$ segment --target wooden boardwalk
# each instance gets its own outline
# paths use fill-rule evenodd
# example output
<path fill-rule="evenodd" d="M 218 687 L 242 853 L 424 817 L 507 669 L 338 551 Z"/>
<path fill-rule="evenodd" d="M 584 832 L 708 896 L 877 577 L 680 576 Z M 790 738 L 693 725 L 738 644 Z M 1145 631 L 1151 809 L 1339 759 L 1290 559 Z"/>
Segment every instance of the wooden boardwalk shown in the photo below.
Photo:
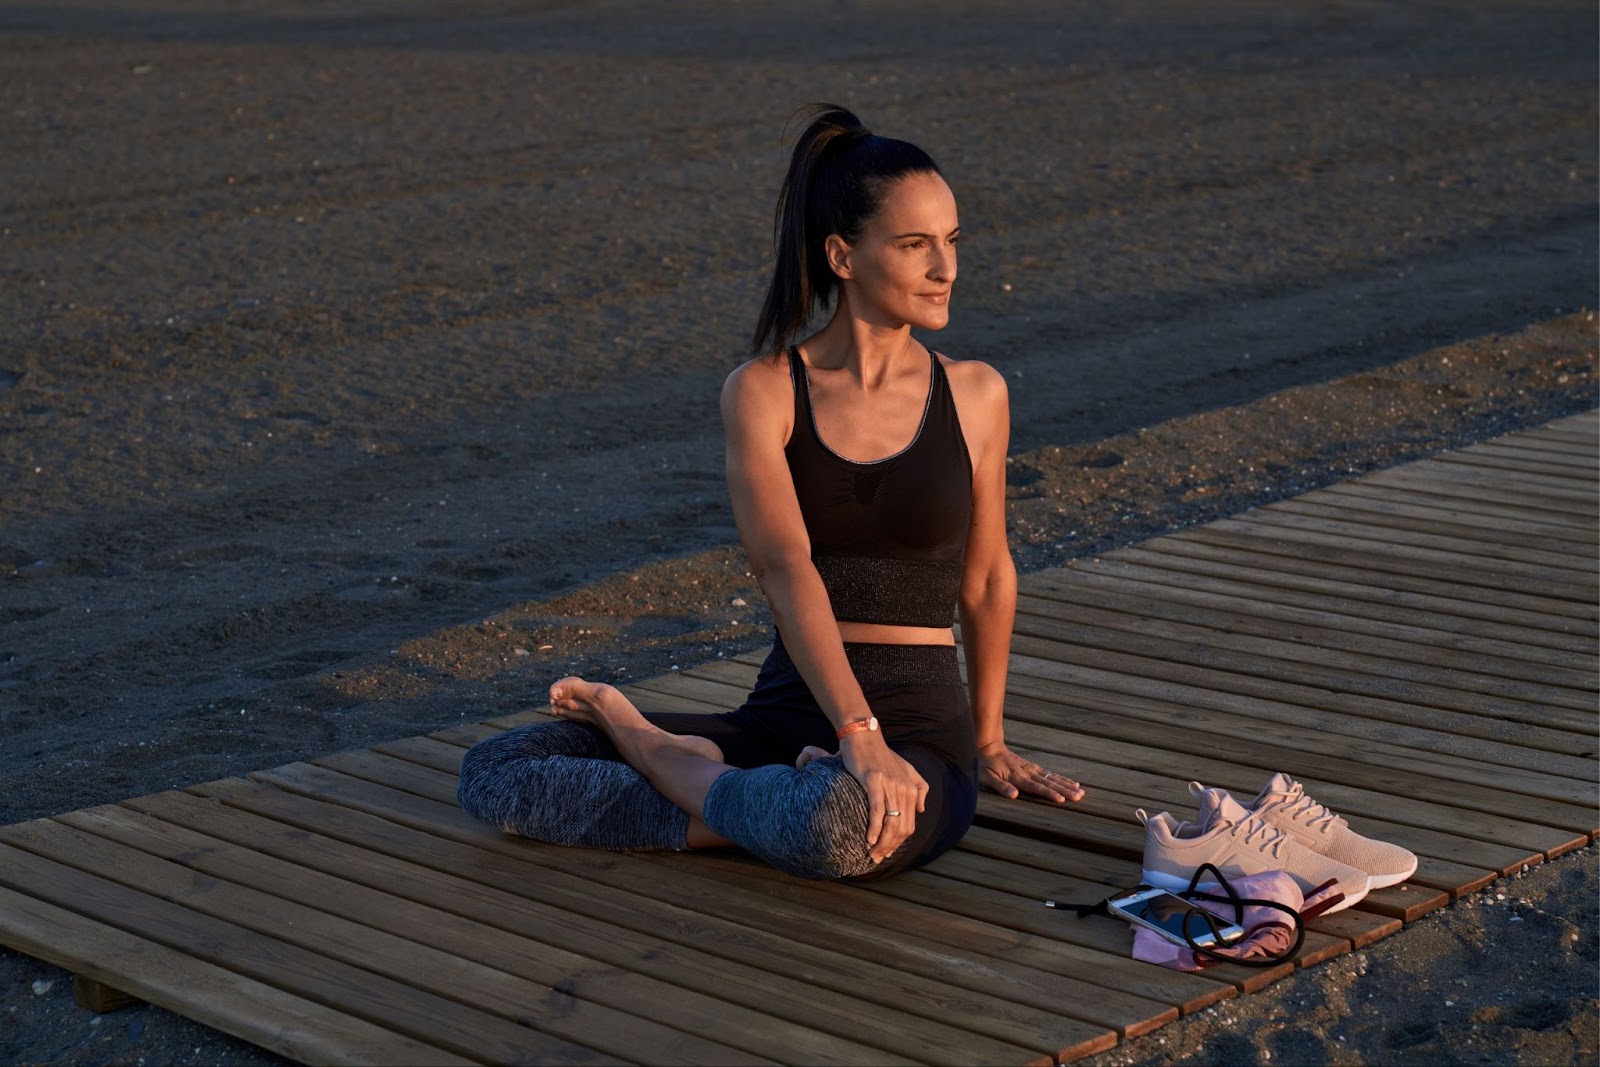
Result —
<path fill-rule="evenodd" d="M 867 887 L 801 883 L 732 854 L 622 855 L 529 844 L 473 822 L 454 806 L 456 770 L 465 747 L 536 712 L 0 829 L 0 942 L 76 972 L 87 997 L 118 989 L 302 1061 L 389 1063 L 799 1062 L 1046 1063 L 1081 1057 L 1292 972 L 1224 967 L 1190 976 L 1131 961 L 1125 926 L 1043 909 L 1043 897 L 1090 901 L 1138 881 L 1142 835 L 1133 808 L 1187 810 L 1191 778 L 1253 796 L 1273 770 L 1286 770 L 1363 831 L 1403 844 L 1422 858 L 1414 880 L 1312 924 L 1297 964 L 1312 965 L 1383 937 L 1468 890 L 1591 841 L 1597 830 L 1597 541 L 1600 421 L 1593 411 L 1023 579 L 1007 730 L 1014 746 L 1084 780 L 1090 797 L 1070 810 L 984 795 L 977 825 L 958 850 L 925 869 Z M 640 683 L 629 694 L 646 709 L 721 710 L 738 704 L 756 674 L 754 655 Z"/>

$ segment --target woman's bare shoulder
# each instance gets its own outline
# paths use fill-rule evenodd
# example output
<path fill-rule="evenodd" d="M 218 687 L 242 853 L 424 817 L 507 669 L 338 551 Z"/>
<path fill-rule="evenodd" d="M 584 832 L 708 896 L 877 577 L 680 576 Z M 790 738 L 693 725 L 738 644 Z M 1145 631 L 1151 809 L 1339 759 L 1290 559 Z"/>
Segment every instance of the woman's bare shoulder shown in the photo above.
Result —
<path fill-rule="evenodd" d="M 969 400 L 985 407 L 1007 402 L 1007 384 L 1003 375 L 988 363 L 976 359 L 958 360 L 939 353 L 939 358 L 958 400 Z"/>
<path fill-rule="evenodd" d="M 726 378 L 722 391 L 722 403 L 725 417 L 743 414 L 763 414 L 791 406 L 792 400 L 788 362 L 779 354 L 754 357 L 735 368 Z"/>

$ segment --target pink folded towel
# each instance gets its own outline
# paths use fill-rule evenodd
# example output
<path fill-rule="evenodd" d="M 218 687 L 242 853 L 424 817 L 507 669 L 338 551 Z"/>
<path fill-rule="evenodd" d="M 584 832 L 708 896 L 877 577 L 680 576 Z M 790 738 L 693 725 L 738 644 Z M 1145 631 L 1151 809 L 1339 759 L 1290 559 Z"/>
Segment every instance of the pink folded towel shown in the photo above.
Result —
<path fill-rule="evenodd" d="M 1229 880 L 1238 898 L 1273 901 L 1297 911 L 1303 920 L 1322 914 L 1343 898 L 1332 880 L 1304 895 L 1292 877 L 1283 871 L 1268 871 Z M 1296 931 L 1284 912 L 1268 906 L 1245 904 L 1241 925 L 1246 933 L 1241 939 L 1212 950 L 1218 955 L 1237 960 L 1280 957 L 1291 948 Z M 1184 971 L 1197 971 L 1219 963 L 1146 928 L 1134 926 L 1133 958 Z M 1233 904 L 1199 900 L 1193 902 L 1228 923 L 1235 922 L 1236 913 Z M 1226 896 L 1225 891 L 1215 882 L 1201 882 L 1196 888 L 1201 892 Z"/>

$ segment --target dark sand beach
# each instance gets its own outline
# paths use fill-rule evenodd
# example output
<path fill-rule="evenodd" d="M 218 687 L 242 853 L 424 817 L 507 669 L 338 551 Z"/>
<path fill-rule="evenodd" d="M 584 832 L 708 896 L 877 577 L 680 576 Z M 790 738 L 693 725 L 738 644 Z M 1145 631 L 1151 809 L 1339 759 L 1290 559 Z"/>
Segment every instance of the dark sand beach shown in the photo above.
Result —
<path fill-rule="evenodd" d="M 737 4 L 358 3 L 0 5 L 0 824 L 100 804 L 529 707 L 561 672 L 627 681 L 759 645 L 768 619 L 741 559 L 722 483 L 717 386 L 743 353 L 762 289 L 788 113 L 810 99 L 840 100 L 881 131 L 922 142 L 944 166 L 961 205 L 964 242 L 951 326 L 928 343 L 999 367 L 1013 387 L 1012 532 L 1024 568 L 1059 565 L 1357 474 L 1596 405 L 1596 10 L 1586 3 Z M 1596 1063 L 1596 860 L 1593 847 L 1503 882 L 1367 950 L 1105 1053 L 1104 1063 Z M 255 1063 L 270 1055 L 149 1006 L 95 1018 L 74 1008 L 64 973 L 0 950 L 0 1060 L 72 1063 Z"/>

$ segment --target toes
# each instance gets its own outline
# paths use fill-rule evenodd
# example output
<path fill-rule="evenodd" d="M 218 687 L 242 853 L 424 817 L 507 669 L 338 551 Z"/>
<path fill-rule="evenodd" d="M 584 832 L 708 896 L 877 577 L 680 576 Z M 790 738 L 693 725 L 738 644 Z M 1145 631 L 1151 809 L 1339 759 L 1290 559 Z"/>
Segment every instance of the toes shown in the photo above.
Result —
<path fill-rule="evenodd" d="M 806 746 L 797 758 L 795 765 L 797 769 L 803 769 L 814 760 L 827 757 L 831 754 L 825 750 L 816 746 Z"/>

